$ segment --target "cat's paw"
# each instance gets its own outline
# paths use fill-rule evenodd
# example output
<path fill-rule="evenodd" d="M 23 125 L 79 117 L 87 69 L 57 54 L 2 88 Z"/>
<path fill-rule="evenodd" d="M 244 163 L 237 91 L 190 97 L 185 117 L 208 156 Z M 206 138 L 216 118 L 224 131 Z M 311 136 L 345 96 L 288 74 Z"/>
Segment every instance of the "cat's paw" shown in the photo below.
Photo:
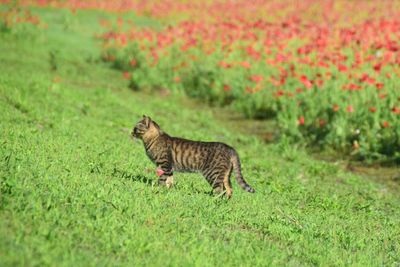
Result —
<path fill-rule="evenodd" d="M 173 176 L 169 176 L 166 181 L 166 186 L 167 188 L 171 188 L 173 185 Z"/>

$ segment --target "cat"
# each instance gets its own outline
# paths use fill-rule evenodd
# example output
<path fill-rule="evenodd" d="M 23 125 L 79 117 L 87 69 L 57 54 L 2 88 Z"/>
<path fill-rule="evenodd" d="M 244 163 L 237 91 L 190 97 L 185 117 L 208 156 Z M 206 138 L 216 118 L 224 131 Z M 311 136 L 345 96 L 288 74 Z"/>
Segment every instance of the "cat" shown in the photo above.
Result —
<path fill-rule="evenodd" d="M 163 132 L 157 123 L 147 116 L 143 115 L 143 118 L 135 125 L 131 134 L 134 138 L 142 139 L 147 156 L 155 163 L 158 168 L 157 173 L 159 177 L 159 184 L 169 187 L 173 186 L 173 172 L 201 172 L 213 189 L 215 193 L 226 194 L 229 199 L 232 195 L 232 188 L 230 180 L 230 176 L 233 169 L 235 170 L 236 180 L 241 187 L 248 192 L 253 193 L 256 191 L 248 185 L 241 174 L 241 166 L 238 154 L 233 148 L 223 143 L 217 142 L 209 142 L 193 141 L 175 137 L 171 137 L 167 133 Z"/>

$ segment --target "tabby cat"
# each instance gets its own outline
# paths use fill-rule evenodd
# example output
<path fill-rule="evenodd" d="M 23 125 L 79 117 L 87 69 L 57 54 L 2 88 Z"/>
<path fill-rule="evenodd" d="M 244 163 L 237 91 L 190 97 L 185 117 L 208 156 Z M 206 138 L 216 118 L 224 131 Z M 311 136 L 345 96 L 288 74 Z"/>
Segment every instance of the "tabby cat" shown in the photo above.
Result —
<path fill-rule="evenodd" d="M 224 193 L 230 198 L 232 194 L 232 188 L 230 180 L 230 176 L 233 168 L 235 170 L 237 182 L 243 189 L 251 193 L 256 192 L 246 182 L 242 176 L 239 157 L 236 151 L 231 147 L 223 143 L 217 142 L 207 142 L 193 141 L 170 136 L 161 130 L 158 124 L 149 117 L 144 115 L 142 119 L 135 126 L 132 132 L 133 137 L 142 139 L 147 155 L 158 167 L 157 174 L 159 177 L 159 184 L 169 187 L 173 185 L 173 171 L 190 172 L 200 171 L 212 187 L 216 193 Z"/>

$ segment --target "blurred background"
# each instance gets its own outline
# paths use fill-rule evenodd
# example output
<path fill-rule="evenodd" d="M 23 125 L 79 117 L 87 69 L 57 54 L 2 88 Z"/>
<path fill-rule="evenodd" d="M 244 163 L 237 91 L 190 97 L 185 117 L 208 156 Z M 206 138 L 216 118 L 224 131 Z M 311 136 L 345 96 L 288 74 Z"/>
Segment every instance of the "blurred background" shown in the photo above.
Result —
<path fill-rule="evenodd" d="M 227 106 L 248 118 L 273 121 L 273 127 L 264 135 L 268 141 L 282 139 L 320 150 L 328 148 L 360 160 L 400 163 L 400 91 L 396 82 L 400 75 L 400 35 L 400 9 L 398 1 L 269 1 L 44 1 L 1 1 L 10 5 L 2 10 L 2 31 L 11 30 L 19 24 L 32 24 L 38 27 L 48 27 L 38 15 L 30 13 L 28 6 L 35 6 L 68 10 L 73 14 L 80 10 L 94 9 L 118 15 L 111 18 L 99 17 L 97 31 L 93 35 L 101 46 L 101 60 L 109 62 L 110 67 L 121 71 L 133 90 L 148 91 L 158 94 L 182 94 L 213 106 L 223 107 Z"/>

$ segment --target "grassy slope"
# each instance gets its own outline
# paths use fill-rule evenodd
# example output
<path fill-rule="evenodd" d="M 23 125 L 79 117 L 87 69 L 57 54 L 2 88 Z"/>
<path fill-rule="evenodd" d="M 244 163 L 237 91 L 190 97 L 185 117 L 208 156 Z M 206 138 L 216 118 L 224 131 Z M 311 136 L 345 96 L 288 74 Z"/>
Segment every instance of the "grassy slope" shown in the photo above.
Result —
<path fill-rule="evenodd" d="M 1 35 L 0 46 L 0 257 L 0 266 L 30 265 L 102 266 L 107 265 L 162 265 L 207 266 L 230 265 L 258 266 L 265 265 L 400 265 L 400 197 L 386 187 L 345 172 L 333 165 L 311 159 L 303 152 L 286 145 L 265 145 L 255 138 L 236 133 L 226 128 L 214 118 L 210 110 L 182 105 L 176 98 L 152 97 L 130 91 L 119 73 L 111 70 L 96 60 L 99 52 L 95 42 L 89 38 L 97 28 L 97 12 L 78 12 L 77 17 L 62 11 L 36 10 L 49 25 L 48 29 L 34 35 L 34 39 L 13 35 Z M 169 134 L 195 139 L 224 141 L 236 147 L 242 159 L 244 175 L 257 192 L 253 195 L 240 190 L 234 181 L 234 198 L 228 201 L 210 196 L 208 184 L 198 175 L 178 174 L 176 188 L 169 190 L 157 187 L 154 167 L 146 157 L 141 144 L 129 139 L 129 130 L 142 113 L 152 115 Z M 50 51 L 55 54 L 56 71 L 50 71 Z M 56 76 L 61 77 L 61 82 L 53 82 Z"/>

